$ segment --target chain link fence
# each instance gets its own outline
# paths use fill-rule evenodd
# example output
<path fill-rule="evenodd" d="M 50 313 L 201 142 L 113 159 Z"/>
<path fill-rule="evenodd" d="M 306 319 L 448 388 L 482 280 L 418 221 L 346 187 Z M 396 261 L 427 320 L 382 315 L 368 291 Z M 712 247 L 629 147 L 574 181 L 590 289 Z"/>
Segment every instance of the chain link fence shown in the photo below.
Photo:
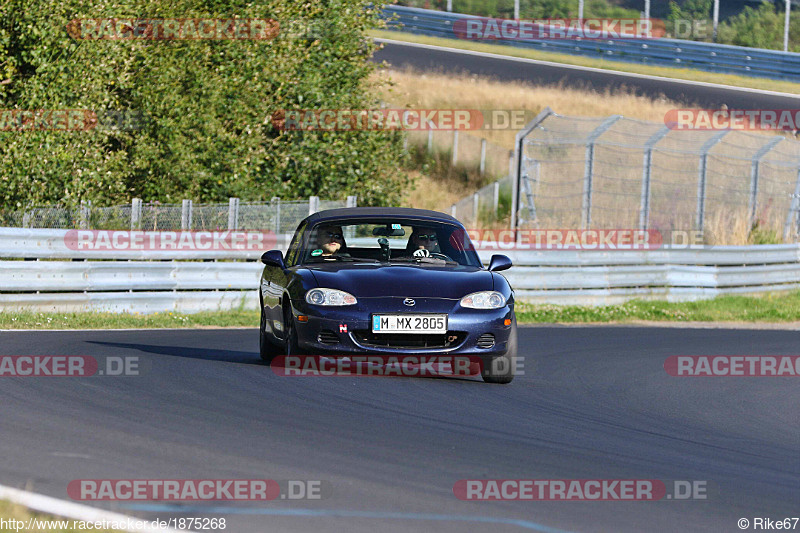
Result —
<path fill-rule="evenodd" d="M 317 197 L 311 197 L 307 200 L 289 201 L 274 198 L 269 202 L 242 202 L 237 198 L 231 198 L 228 203 L 210 204 L 195 204 L 190 199 L 174 204 L 156 202 L 144 203 L 139 199 L 133 199 L 131 204 L 95 208 L 89 201 L 75 207 L 37 207 L 13 211 L 0 210 L 0 227 L 69 229 L 168 231 L 185 230 L 270 230 L 280 234 L 293 233 L 299 222 L 308 215 L 321 210 L 357 206 L 356 196 L 349 196 L 346 201 L 330 200 L 321 200 Z"/>
<path fill-rule="evenodd" d="M 507 227 L 511 211 L 511 206 L 513 194 L 513 180 L 510 175 L 506 176 L 480 189 L 471 195 L 464 198 L 451 206 L 451 215 L 459 220 L 470 228 L 490 228 Z"/>
<path fill-rule="evenodd" d="M 553 229 L 652 229 L 667 235 L 676 230 L 701 230 L 709 243 L 732 244 L 792 242 L 798 240 L 800 219 L 800 142 L 787 137 L 727 130 L 715 131 L 672 130 L 662 123 L 634 120 L 617 115 L 605 118 L 562 117 L 548 108 L 521 132 L 517 212 L 511 216 L 510 227 Z M 463 221 L 482 227 L 493 226 L 493 220 L 486 212 L 502 212 L 502 200 L 496 201 L 498 188 L 501 199 L 510 182 L 505 178 L 454 204 L 452 213 Z"/>
<path fill-rule="evenodd" d="M 507 226 L 511 210 L 513 180 L 509 178 L 513 170 L 514 155 L 513 151 L 488 142 L 486 139 L 457 130 L 451 131 L 427 130 L 429 131 L 408 131 L 408 142 L 426 147 L 427 152 L 445 154 L 452 165 L 475 169 L 488 179 L 502 177 L 497 181 L 483 187 L 473 194 L 452 205 L 450 211 L 452 216 L 472 227 L 488 227 Z"/>
<path fill-rule="evenodd" d="M 481 175 L 496 178 L 507 175 L 513 163 L 513 151 L 490 143 L 486 139 L 457 130 L 433 130 L 421 131 L 413 130 L 407 132 L 407 142 L 412 143 L 417 146 L 425 147 L 428 153 L 440 153 L 447 154 L 453 166 L 457 165 L 465 167 L 478 169 Z"/>
<path fill-rule="evenodd" d="M 658 230 L 665 234 L 673 230 L 699 230 L 711 236 L 716 243 L 743 244 L 757 237 L 774 242 L 796 240 L 798 233 L 798 194 L 800 190 L 800 142 L 785 137 L 728 130 L 714 131 L 672 130 L 663 124 L 629 119 L 618 115 L 596 119 L 561 116 L 548 110 L 523 138 L 520 167 L 520 196 L 519 227 L 566 228 L 634 228 Z"/>

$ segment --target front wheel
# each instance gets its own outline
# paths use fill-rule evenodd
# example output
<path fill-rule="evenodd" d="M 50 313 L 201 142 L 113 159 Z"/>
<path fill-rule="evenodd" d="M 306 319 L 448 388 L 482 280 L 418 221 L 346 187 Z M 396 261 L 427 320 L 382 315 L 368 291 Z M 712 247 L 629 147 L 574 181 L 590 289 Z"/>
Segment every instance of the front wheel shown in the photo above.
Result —
<path fill-rule="evenodd" d="M 284 314 L 285 346 L 285 352 L 287 356 L 298 355 L 299 350 L 297 329 L 296 328 L 293 315 L 290 309 L 287 309 Z"/>
<path fill-rule="evenodd" d="M 508 384 L 514 379 L 516 365 L 517 351 L 517 327 L 516 318 L 514 318 L 512 323 L 511 330 L 507 344 L 508 348 L 505 354 L 500 356 L 494 357 L 487 363 L 483 365 L 481 373 L 485 383 Z"/>
<path fill-rule="evenodd" d="M 266 329 L 266 317 L 262 306 L 261 312 L 260 331 L 259 340 L 260 356 L 263 361 L 270 363 L 279 353 L 279 348 L 274 345 L 267 337 L 265 329 Z"/>

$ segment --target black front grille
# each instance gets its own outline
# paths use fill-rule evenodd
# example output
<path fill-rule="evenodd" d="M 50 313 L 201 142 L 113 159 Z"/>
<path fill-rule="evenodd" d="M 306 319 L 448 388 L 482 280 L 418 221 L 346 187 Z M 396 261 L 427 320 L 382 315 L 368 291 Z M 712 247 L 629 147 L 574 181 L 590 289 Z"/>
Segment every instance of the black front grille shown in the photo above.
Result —
<path fill-rule="evenodd" d="M 393 333 L 373 333 L 368 330 L 357 330 L 353 334 L 357 342 L 362 345 L 367 346 L 399 348 L 445 348 L 457 346 L 462 343 L 466 336 L 465 332 L 450 331 L 444 334 L 415 334 Z"/>
<path fill-rule="evenodd" d="M 489 333 L 485 333 L 478 338 L 477 342 L 477 346 L 480 348 L 488 349 L 493 347 L 495 344 L 495 336 Z"/>
<path fill-rule="evenodd" d="M 321 330 L 318 334 L 318 342 L 324 344 L 335 344 L 339 342 L 339 338 L 337 334 L 332 331 L 328 330 Z"/>

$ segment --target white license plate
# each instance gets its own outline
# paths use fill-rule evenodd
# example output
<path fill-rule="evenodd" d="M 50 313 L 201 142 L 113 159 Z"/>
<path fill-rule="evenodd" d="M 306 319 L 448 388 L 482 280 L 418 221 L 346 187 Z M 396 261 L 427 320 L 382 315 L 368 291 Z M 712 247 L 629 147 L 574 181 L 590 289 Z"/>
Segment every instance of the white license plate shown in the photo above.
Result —
<path fill-rule="evenodd" d="M 426 314 L 422 315 L 408 314 L 403 314 L 399 315 L 373 315 L 372 320 L 372 333 L 417 333 L 421 334 L 442 333 L 447 333 L 447 314 Z"/>

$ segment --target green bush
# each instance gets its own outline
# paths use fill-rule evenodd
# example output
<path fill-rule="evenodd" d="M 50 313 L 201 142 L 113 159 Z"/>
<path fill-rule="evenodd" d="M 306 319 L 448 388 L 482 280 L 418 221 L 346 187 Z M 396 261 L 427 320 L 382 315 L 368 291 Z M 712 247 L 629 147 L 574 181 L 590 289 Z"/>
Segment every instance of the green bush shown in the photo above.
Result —
<path fill-rule="evenodd" d="M 718 42 L 735 45 L 762 48 L 782 49 L 783 45 L 784 21 L 783 11 L 778 11 L 774 5 L 764 2 L 758 8 L 746 7 L 742 12 L 720 25 L 718 35 Z"/>
<path fill-rule="evenodd" d="M 219 201 L 234 196 L 247 200 L 317 196 L 342 199 L 347 195 L 358 195 L 360 205 L 382 205 L 395 203 L 407 180 L 397 167 L 402 155 L 402 136 L 389 132 L 282 132 L 269 119 L 281 109 L 359 109 L 379 106 L 369 78 L 375 66 L 367 61 L 376 46 L 364 36 L 367 30 L 381 26 L 377 14 L 381 7 L 367 0 L 274 1 L 254 4 L 245 0 L 114 0 L 100 4 L 89 0 L 0 0 L 0 109 L 45 109 L 136 110 L 148 118 L 139 130 L 120 130 L 0 132 L 0 205 L 8 208 L 57 203 L 73 205 L 86 198 L 96 205 L 127 203 L 131 197 L 168 202 L 190 197 L 201 202 Z M 73 40 L 66 31 L 68 22 L 76 18 L 113 18 L 272 18 L 293 29 L 272 40 L 199 40 L 147 41 Z"/>

